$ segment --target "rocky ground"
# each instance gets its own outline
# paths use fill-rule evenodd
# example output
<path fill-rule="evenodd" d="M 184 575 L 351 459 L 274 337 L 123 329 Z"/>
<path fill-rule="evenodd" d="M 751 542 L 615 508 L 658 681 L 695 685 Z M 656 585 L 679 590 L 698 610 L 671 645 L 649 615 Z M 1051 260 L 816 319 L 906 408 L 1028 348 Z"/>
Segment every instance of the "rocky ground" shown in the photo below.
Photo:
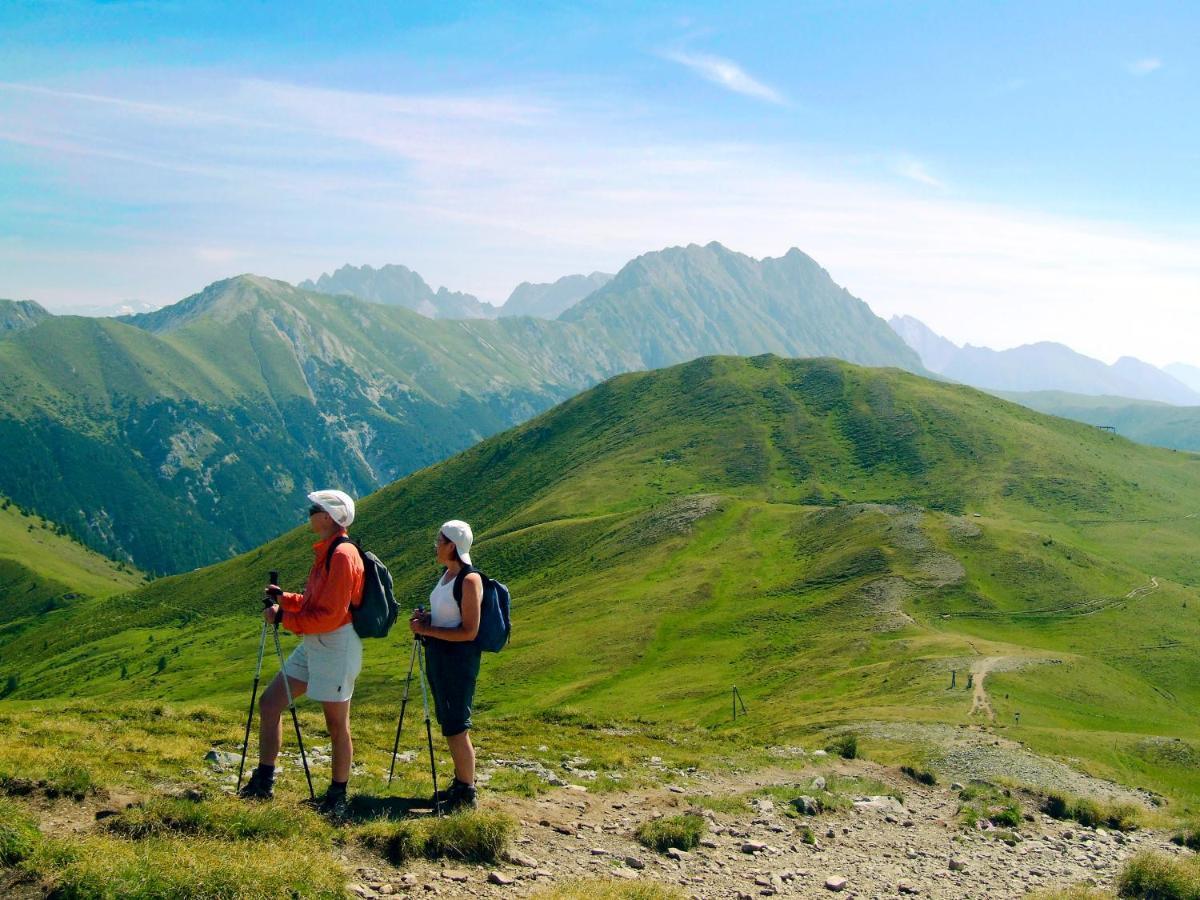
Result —
<path fill-rule="evenodd" d="M 1123 834 L 1050 819 L 1025 802 L 1026 820 L 1013 837 L 996 830 L 965 830 L 958 816 L 959 796 L 949 785 L 923 786 L 892 769 L 864 761 L 840 761 L 829 770 L 876 779 L 903 794 L 903 804 L 890 797 L 858 800 L 852 809 L 810 817 L 790 818 L 785 804 L 763 797 L 754 801 L 756 810 L 732 814 L 693 809 L 707 819 L 710 827 L 700 846 L 688 853 L 659 854 L 638 844 L 632 834 L 639 824 L 656 816 L 688 811 L 696 794 L 729 795 L 775 785 L 806 789 L 815 775 L 786 771 L 644 791 L 595 795 L 562 787 L 536 799 L 487 798 L 486 805 L 510 811 L 523 826 L 507 864 L 493 869 L 449 863 L 420 863 L 396 869 L 376 860 L 345 856 L 357 896 L 414 895 L 524 897 L 570 877 L 603 877 L 657 881 L 679 887 L 685 895 L 698 898 L 815 897 L 838 893 L 846 897 L 1015 898 L 1039 888 L 1079 883 L 1111 887 L 1125 859 L 1146 847 L 1177 854 L 1166 832 L 1146 830 Z M 812 845 L 804 842 L 806 825 L 816 839 Z"/>

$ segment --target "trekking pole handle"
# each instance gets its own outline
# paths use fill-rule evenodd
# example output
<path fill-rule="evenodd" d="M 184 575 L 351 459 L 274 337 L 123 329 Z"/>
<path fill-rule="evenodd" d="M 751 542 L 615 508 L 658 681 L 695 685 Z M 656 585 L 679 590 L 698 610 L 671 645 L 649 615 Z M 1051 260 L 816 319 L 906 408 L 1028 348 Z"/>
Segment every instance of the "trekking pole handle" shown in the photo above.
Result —
<path fill-rule="evenodd" d="M 271 570 L 269 573 L 269 585 L 278 585 L 279 572 L 275 570 Z M 268 595 L 263 598 L 264 607 L 270 606 L 277 602 L 277 598 L 270 595 Z"/>

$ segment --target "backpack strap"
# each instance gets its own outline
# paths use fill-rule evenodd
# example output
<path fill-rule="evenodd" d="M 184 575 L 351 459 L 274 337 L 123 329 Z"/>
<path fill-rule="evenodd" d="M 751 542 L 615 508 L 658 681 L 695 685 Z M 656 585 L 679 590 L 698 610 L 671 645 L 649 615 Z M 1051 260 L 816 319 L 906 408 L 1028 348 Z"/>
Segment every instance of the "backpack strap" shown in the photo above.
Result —
<path fill-rule="evenodd" d="M 345 543 L 354 543 L 348 535 L 343 534 L 334 539 L 327 552 L 324 565 L 326 576 L 329 572 L 332 558 L 338 546 Z"/>
<path fill-rule="evenodd" d="M 462 597 L 463 583 L 467 575 L 474 573 L 480 575 L 483 580 L 485 577 L 476 567 L 463 565 L 454 580 L 453 595 L 455 600 L 461 609 Z"/>

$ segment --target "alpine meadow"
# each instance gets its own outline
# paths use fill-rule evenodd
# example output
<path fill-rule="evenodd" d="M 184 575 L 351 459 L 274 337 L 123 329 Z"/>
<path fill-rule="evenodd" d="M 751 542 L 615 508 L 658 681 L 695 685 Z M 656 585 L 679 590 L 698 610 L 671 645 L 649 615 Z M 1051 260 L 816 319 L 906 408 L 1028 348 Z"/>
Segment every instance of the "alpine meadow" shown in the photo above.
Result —
<path fill-rule="evenodd" d="M 18 1 L 0 5 L 0 895 L 17 900 L 821 900 L 1200 900 L 1200 232 L 1198 6 L 819 2 L 541 4 Z"/>

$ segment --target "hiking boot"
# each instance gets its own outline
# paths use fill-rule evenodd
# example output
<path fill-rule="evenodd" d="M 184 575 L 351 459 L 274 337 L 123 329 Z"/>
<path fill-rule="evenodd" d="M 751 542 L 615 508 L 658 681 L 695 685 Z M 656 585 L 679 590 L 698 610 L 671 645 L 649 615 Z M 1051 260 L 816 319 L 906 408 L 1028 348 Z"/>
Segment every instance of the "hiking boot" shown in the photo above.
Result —
<path fill-rule="evenodd" d="M 350 808 L 346 792 L 329 790 L 320 801 L 317 807 L 318 813 L 331 819 L 339 821 L 349 818 Z"/>
<path fill-rule="evenodd" d="M 461 784 L 456 777 L 451 782 L 450 787 L 437 790 L 429 799 L 429 804 L 433 806 L 440 802 L 443 805 L 447 804 L 455 794 Z"/>
<path fill-rule="evenodd" d="M 256 800 L 273 800 L 273 785 L 274 779 L 273 774 L 264 773 L 261 768 L 256 768 L 247 783 L 241 790 L 238 796 L 243 799 Z"/>
<path fill-rule="evenodd" d="M 456 781 L 451 787 L 448 799 L 442 802 L 442 811 L 448 813 L 454 812 L 461 809 L 476 809 L 478 805 L 477 798 L 477 791 L 474 785 L 469 785 Z"/>

